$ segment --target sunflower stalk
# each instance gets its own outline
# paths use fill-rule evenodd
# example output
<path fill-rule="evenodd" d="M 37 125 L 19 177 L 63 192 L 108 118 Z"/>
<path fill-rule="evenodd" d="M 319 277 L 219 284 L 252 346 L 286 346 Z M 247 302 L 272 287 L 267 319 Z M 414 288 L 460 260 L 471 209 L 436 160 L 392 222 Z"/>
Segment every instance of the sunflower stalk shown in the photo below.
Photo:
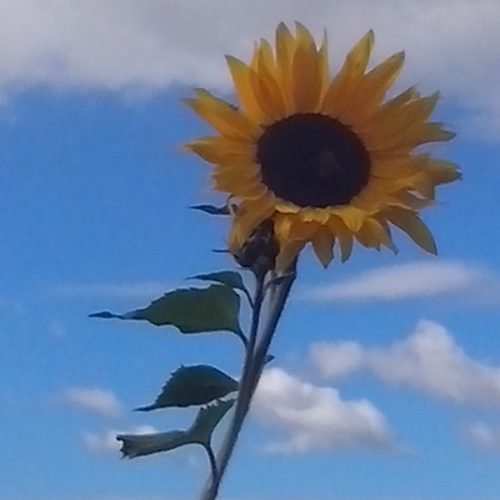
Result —
<path fill-rule="evenodd" d="M 272 340 L 296 276 L 295 271 L 287 274 L 285 279 L 272 284 L 272 300 L 270 304 L 266 321 L 259 332 L 262 309 L 268 288 L 265 283 L 265 275 L 256 275 L 256 285 L 254 294 L 251 327 L 236 406 L 228 429 L 216 459 L 215 470 L 199 500 L 215 500 L 218 495 L 220 486 L 229 463 L 252 402 L 253 397 L 264 367 Z"/>

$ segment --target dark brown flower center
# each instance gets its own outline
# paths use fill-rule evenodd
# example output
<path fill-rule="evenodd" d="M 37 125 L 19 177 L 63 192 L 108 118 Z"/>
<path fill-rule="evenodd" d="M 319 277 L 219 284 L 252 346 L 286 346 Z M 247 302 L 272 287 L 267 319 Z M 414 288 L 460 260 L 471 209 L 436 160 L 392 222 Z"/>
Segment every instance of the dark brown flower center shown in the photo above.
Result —
<path fill-rule="evenodd" d="M 257 161 L 260 165 L 263 182 L 276 196 L 302 207 L 308 206 L 322 208 L 331 206 L 348 204 L 363 188 L 369 180 L 370 160 L 368 153 L 359 137 L 349 128 L 333 118 L 320 114 L 306 113 L 292 115 L 267 127 L 257 144 Z"/>

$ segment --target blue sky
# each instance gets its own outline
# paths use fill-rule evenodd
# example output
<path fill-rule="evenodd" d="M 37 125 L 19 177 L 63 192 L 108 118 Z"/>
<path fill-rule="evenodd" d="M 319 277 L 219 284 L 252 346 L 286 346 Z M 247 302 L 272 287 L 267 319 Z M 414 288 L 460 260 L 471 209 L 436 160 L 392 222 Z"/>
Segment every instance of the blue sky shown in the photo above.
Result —
<path fill-rule="evenodd" d="M 179 100 L 203 84 L 223 95 L 230 93 L 223 54 L 249 55 L 254 40 L 271 34 L 278 21 L 302 20 L 318 35 L 325 25 L 330 33 L 334 65 L 354 40 L 373 27 L 377 38 L 375 61 L 402 48 L 407 50 L 407 64 L 397 88 L 416 82 L 425 91 L 441 90 L 444 97 L 436 115 L 459 133 L 453 142 L 432 151 L 461 165 L 464 181 L 439 190 L 440 204 L 424 215 L 440 246 L 438 259 L 424 255 L 398 233 L 399 255 L 357 249 L 348 264 L 333 263 L 325 272 L 307 251 L 301 262 L 299 281 L 272 348 L 277 358 L 263 379 L 253 412 L 224 486 L 223 500 L 337 500 L 498 499 L 500 488 L 500 262 L 498 252 L 500 117 L 498 34 L 494 20 L 500 17 L 500 5 L 494 1 L 424 1 L 400 5 L 390 1 L 275 1 L 204 2 L 56 1 L 0 1 L 4 15 L 0 23 L 0 224 L 3 236 L 0 246 L 0 448 L 0 498 L 7 500 L 181 500 L 195 498 L 208 472 L 205 455 L 195 448 L 135 461 L 121 461 L 113 435 L 121 431 L 144 432 L 189 426 L 193 413 L 190 409 L 137 415 L 129 409 L 151 402 L 170 373 L 180 365 L 208 362 L 236 375 L 241 361 L 241 347 L 229 333 L 184 338 L 174 330 L 87 319 L 88 312 L 105 309 L 122 311 L 141 306 L 195 274 L 232 267 L 229 257 L 209 251 L 225 246 L 228 222 L 186 209 L 189 205 L 222 201 L 210 191 L 209 167 L 180 151 L 182 143 L 204 134 L 206 129 Z"/>

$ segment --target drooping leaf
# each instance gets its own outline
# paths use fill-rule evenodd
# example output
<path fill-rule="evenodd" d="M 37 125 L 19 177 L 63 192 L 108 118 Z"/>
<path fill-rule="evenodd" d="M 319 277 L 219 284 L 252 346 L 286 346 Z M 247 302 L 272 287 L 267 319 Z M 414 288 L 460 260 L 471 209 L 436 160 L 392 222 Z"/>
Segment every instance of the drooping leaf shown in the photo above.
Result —
<path fill-rule="evenodd" d="M 218 331 L 230 331 L 242 336 L 239 320 L 240 297 L 229 287 L 222 285 L 211 285 L 210 287 L 202 289 L 193 288 L 176 290 L 168 293 L 152 302 L 148 307 L 131 311 L 124 314 L 117 314 L 106 311 L 90 314 L 90 317 L 106 319 L 114 318 L 125 320 L 145 320 L 156 326 L 172 325 L 185 334 Z"/>
<path fill-rule="evenodd" d="M 138 411 L 149 411 L 162 408 L 173 407 L 183 407 L 206 404 L 216 399 L 221 398 L 238 389 L 238 382 L 220 370 L 212 366 L 206 365 L 195 365 L 186 367 L 182 366 L 173 373 L 152 405 L 142 407 L 135 409 Z"/>
<path fill-rule="evenodd" d="M 220 401 L 199 410 L 196 418 L 191 427 L 186 430 L 176 430 L 167 432 L 147 434 L 120 434 L 116 436 L 117 440 L 122 442 L 121 451 L 124 457 L 132 459 L 138 457 L 173 450 L 181 446 L 192 444 L 199 444 L 209 448 L 213 432 L 218 424 L 234 404 L 234 400 Z"/>
<path fill-rule="evenodd" d="M 191 206 L 188 208 L 201 211 L 211 215 L 230 215 L 230 212 L 228 206 L 226 205 L 219 207 L 214 206 L 214 205 L 207 204 L 204 204 L 200 205 Z"/>
<path fill-rule="evenodd" d="M 147 434 L 121 434 L 116 436 L 117 440 L 122 442 L 121 452 L 124 458 L 135 458 L 161 452 L 169 451 L 184 445 L 194 443 L 186 431 L 175 430 L 167 432 Z"/>
<path fill-rule="evenodd" d="M 187 279 L 194 279 L 204 281 L 208 281 L 223 284 L 230 287 L 234 289 L 243 291 L 246 293 L 248 292 L 243 281 L 241 274 L 235 271 L 221 271 L 217 272 L 196 275 Z"/>
<path fill-rule="evenodd" d="M 196 418 L 191 428 L 187 431 L 192 441 L 202 444 L 209 445 L 213 433 L 216 427 L 223 418 L 235 403 L 235 399 L 229 399 L 231 400 L 217 401 L 216 403 L 200 409 Z"/>

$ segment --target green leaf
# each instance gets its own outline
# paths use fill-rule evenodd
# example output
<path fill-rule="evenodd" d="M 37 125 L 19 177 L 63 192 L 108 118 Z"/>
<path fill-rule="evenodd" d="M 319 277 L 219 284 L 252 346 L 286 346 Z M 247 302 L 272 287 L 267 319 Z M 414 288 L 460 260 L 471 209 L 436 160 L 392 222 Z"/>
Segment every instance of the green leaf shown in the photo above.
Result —
<path fill-rule="evenodd" d="M 205 205 L 197 205 L 189 207 L 189 208 L 207 213 L 211 215 L 230 215 L 230 212 L 228 206 L 226 205 L 219 207 L 217 207 L 213 205 L 207 204 L 203 204 Z"/>
<path fill-rule="evenodd" d="M 215 428 L 235 403 L 235 399 L 229 399 L 231 400 L 217 401 L 216 403 L 200 409 L 196 418 L 192 426 L 187 432 L 193 442 L 199 443 L 205 445 L 210 445 L 210 441 Z"/>
<path fill-rule="evenodd" d="M 173 430 L 168 432 L 148 434 L 121 434 L 116 436 L 117 440 L 122 442 L 121 452 L 123 456 L 129 459 L 161 452 L 169 451 L 184 445 L 194 443 L 186 431 Z"/>
<path fill-rule="evenodd" d="M 163 388 L 160 394 L 152 405 L 137 408 L 136 411 L 149 411 L 162 408 L 173 407 L 183 407 L 206 404 L 216 399 L 221 398 L 238 389 L 238 382 L 220 370 L 212 366 L 206 365 L 196 365 L 187 367 L 182 366 L 174 372 Z"/>
<path fill-rule="evenodd" d="M 188 430 L 176 430 L 162 433 L 142 434 L 120 434 L 116 436 L 117 440 L 122 442 L 121 451 L 124 457 L 132 459 L 138 457 L 172 450 L 184 445 L 195 444 L 199 444 L 209 448 L 213 432 L 218 424 L 234 404 L 235 400 L 221 401 L 200 409 L 194 422 Z"/>
<path fill-rule="evenodd" d="M 222 285 L 212 285 L 204 289 L 191 288 L 175 290 L 152 302 L 148 307 L 131 311 L 124 314 L 117 314 L 106 311 L 90 314 L 90 317 L 106 319 L 114 318 L 125 320 L 145 320 L 156 326 L 172 325 L 185 334 L 216 331 L 230 331 L 242 336 L 239 320 L 240 297 L 229 287 Z"/>
<path fill-rule="evenodd" d="M 248 292 L 247 288 L 246 288 L 241 275 L 235 271 L 221 271 L 217 272 L 196 275 L 188 278 L 189 279 L 194 279 L 204 281 L 208 281 L 223 284 L 234 289 L 240 290 L 246 293 Z"/>

